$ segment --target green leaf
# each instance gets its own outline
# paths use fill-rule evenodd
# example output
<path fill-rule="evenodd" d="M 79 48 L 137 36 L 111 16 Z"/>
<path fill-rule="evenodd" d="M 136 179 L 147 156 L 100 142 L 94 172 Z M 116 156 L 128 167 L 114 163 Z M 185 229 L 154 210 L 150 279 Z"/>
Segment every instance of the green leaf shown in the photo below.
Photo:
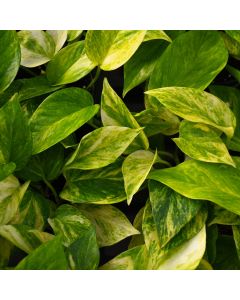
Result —
<path fill-rule="evenodd" d="M 210 86 L 210 89 L 211 93 L 222 99 L 230 107 L 234 114 L 236 118 L 236 126 L 233 137 L 230 141 L 227 141 L 227 145 L 229 149 L 237 151 L 240 151 L 240 100 L 239 102 L 240 96 L 240 91 L 236 88 L 225 86 L 217 86 L 213 85 L 215 86 Z"/>
<path fill-rule="evenodd" d="M 4 180 L 7 177 L 12 174 L 16 167 L 17 166 L 13 163 L 11 162 L 7 164 L 0 164 L 0 181 Z"/>
<path fill-rule="evenodd" d="M 19 102 L 33 98 L 39 96 L 50 93 L 61 88 L 61 86 L 51 86 L 44 75 L 34 77 L 14 80 L 12 84 L 9 87 L 9 88 L 4 91 L 5 92 L 0 95 L 0 104 L 4 104 L 5 103 L 16 93 L 17 93 L 17 97 L 19 101 Z"/>
<path fill-rule="evenodd" d="M 166 255 L 162 257 L 162 262 L 158 268 L 160 270 L 192 270 L 196 269 L 200 262 L 204 254 L 206 245 L 206 231 L 204 226 L 195 236 L 180 246 L 175 249 L 173 249 L 166 254 Z"/>
<path fill-rule="evenodd" d="M 142 43 L 134 54 L 128 61 L 124 66 L 124 82 L 123 97 L 132 89 L 140 84 L 149 78 L 158 60 L 168 44 L 164 41 L 155 40 Z"/>
<path fill-rule="evenodd" d="M 240 261 L 240 226 L 232 226 L 233 234 L 234 239 L 236 247 L 238 258 Z"/>
<path fill-rule="evenodd" d="M 34 182 L 39 182 L 37 181 L 45 180 L 50 181 L 56 179 L 61 173 L 65 162 L 64 155 L 64 149 L 61 144 L 57 144 L 53 146 L 37 155 L 32 156 L 26 166 L 21 171 L 16 174 L 25 180 L 30 180 Z"/>
<path fill-rule="evenodd" d="M 16 169 L 18 170 L 24 167 L 31 155 L 32 151 L 32 141 L 30 129 L 28 125 L 27 121 L 15 96 L 11 100 L 4 105 L 0 110 L 0 163 L 5 164 L 3 163 L 14 162 L 16 165 Z"/>
<path fill-rule="evenodd" d="M 54 206 L 53 202 L 52 202 L 44 197 L 40 194 L 32 189 L 28 189 L 24 195 L 24 196 L 21 202 L 15 215 L 14 216 L 11 220 L 11 224 L 22 224 L 27 225 L 32 228 L 40 230 L 44 230 L 46 226 L 47 222 L 47 220 L 52 212 Z"/>
<path fill-rule="evenodd" d="M 69 169 L 80 169 L 84 170 L 100 168 L 108 165 L 114 162 L 127 148 L 132 142 L 139 133 L 141 131 L 138 129 L 132 129 L 125 127 L 111 126 L 107 126 L 95 130 L 89 133 L 82 138 L 78 147 L 69 160 L 65 166 Z"/>
<path fill-rule="evenodd" d="M 122 253 L 111 260 L 99 268 L 102 270 L 145 270 L 147 269 L 148 259 L 148 255 L 146 247 L 142 245 L 130 249 Z"/>
<path fill-rule="evenodd" d="M 152 212 L 158 234 L 159 244 L 161 248 L 165 246 L 189 221 L 198 213 L 202 206 L 202 203 L 199 201 L 195 201 L 187 198 L 177 193 L 166 186 L 158 182 L 154 181 L 150 181 L 149 184 L 150 199 L 152 207 Z"/>
<path fill-rule="evenodd" d="M 77 206 L 91 221 L 94 225 L 96 229 L 96 234 L 99 247 L 111 246 L 128 237 L 134 235 L 139 234 L 139 231 L 134 228 L 131 224 L 127 218 L 120 210 L 115 207 L 111 205 L 82 205 Z"/>
<path fill-rule="evenodd" d="M 1 190 L 0 197 L 0 225 L 4 225 L 10 222 L 17 212 L 24 195 L 28 187 L 29 183 L 29 182 L 24 183 L 21 187 L 17 179 L 17 178 L 12 175 L 11 175 L 2 181 L 0 181 L 0 192 Z"/>
<path fill-rule="evenodd" d="M 127 107 L 117 94 L 114 91 L 109 84 L 106 77 L 103 84 L 103 88 L 101 100 L 101 116 L 102 122 L 104 126 L 119 126 L 133 128 L 137 129 L 141 127 L 139 125 L 130 112 Z M 149 145 L 148 140 L 144 132 L 142 130 L 127 150 L 131 152 L 140 149 L 148 149 Z"/>
<path fill-rule="evenodd" d="M 61 205 L 56 211 L 54 218 L 49 219 L 50 224 L 56 234 L 61 236 L 63 240 L 63 244 L 67 247 L 68 253 L 69 264 L 72 269 L 94 269 L 98 266 L 99 260 L 99 251 L 97 243 L 95 229 L 89 220 L 76 208 L 69 205 Z"/>
<path fill-rule="evenodd" d="M 65 30 L 47 30 L 47 32 L 52 38 L 55 44 L 55 54 L 62 48 L 67 39 L 67 32 L 69 31 Z"/>
<path fill-rule="evenodd" d="M 197 88 L 204 90 L 212 81 L 221 70 L 225 67 L 228 58 L 228 54 L 220 35 L 217 31 L 190 31 L 180 35 L 170 44 L 155 67 L 151 75 L 149 85 L 149 89 L 172 86 L 190 87 Z"/>
<path fill-rule="evenodd" d="M 142 222 L 144 210 L 144 207 L 142 207 L 138 212 L 135 217 L 134 221 L 133 222 L 133 227 L 137 229 L 141 234 L 136 235 L 132 236 L 131 240 L 128 246 L 128 249 L 130 249 L 137 246 L 145 244 L 144 243 L 144 238 L 142 232 Z"/>
<path fill-rule="evenodd" d="M 55 44 L 53 39 L 50 34 L 44 31 L 40 30 L 23 30 L 18 32 L 18 37 L 20 42 L 21 50 L 21 65 L 30 68 L 34 67 L 39 66 L 51 60 L 55 53 Z"/>
<path fill-rule="evenodd" d="M 150 108 L 149 108 L 138 113 L 134 116 L 139 124 L 144 127 L 144 130 L 147 136 L 151 136 L 156 134 L 161 133 L 165 135 L 172 135 L 177 133 L 179 129 L 179 126 L 180 122 L 178 117 L 170 112 L 170 111 L 160 104 L 156 109 Z"/>
<path fill-rule="evenodd" d="M 116 161 L 118 162 L 109 165 L 109 166 L 99 169 L 87 171 L 73 170 L 67 171 L 67 183 L 66 185 L 60 194 L 60 197 L 66 200 L 77 203 L 85 203 L 108 204 L 120 202 L 126 199 L 126 193 L 125 195 L 124 185 L 121 167 L 122 161 Z"/>
<path fill-rule="evenodd" d="M 77 81 L 88 74 L 88 73 L 92 71 L 95 66 L 95 64 L 89 60 L 85 52 L 84 45 L 84 41 L 79 41 L 65 47 L 59 51 L 51 61 L 47 64 L 46 74 L 49 81 L 52 85 L 58 85 L 70 83 Z"/>
<path fill-rule="evenodd" d="M 147 30 L 146 35 L 145 33 L 144 41 L 154 40 L 157 39 L 162 39 L 167 41 L 170 42 L 172 41 L 170 37 L 162 30 Z"/>
<path fill-rule="evenodd" d="M 212 266 L 210 264 L 207 260 L 203 259 L 202 258 L 197 268 L 197 270 L 213 270 Z"/>
<path fill-rule="evenodd" d="M 3 270 L 9 263 L 10 258 L 13 246 L 9 241 L 1 237 L 0 238 L 0 269 Z"/>
<path fill-rule="evenodd" d="M 62 244 L 61 243 L 61 239 L 60 237 L 56 237 L 51 240 L 43 244 L 36 249 L 19 263 L 16 268 L 18 270 L 64 270 L 68 269 L 68 265 L 67 261 Z"/>
<path fill-rule="evenodd" d="M 95 64 L 100 66 L 100 68 L 106 71 L 114 70 L 118 68 L 126 62 L 134 53 L 142 42 L 144 38 L 146 31 L 144 30 L 141 31 L 135 30 L 88 30 L 86 37 L 86 44 L 85 46 L 87 55 Z"/>
<path fill-rule="evenodd" d="M 83 30 L 68 30 L 67 36 L 67 40 L 70 42 L 74 40 L 80 36 L 82 34 Z"/>
<path fill-rule="evenodd" d="M 46 242 L 52 239 L 53 237 L 51 234 L 37 230 L 25 225 L 3 225 L 1 226 L 0 227 L 0 235 L 9 241 L 14 245 L 25 252 L 28 253 L 32 252 L 35 248 L 39 247 L 41 244 Z"/>
<path fill-rule="evenodd" d="M 173 270 L 178 269 L 182 270 L 195 269 L 198 265 L 205 251 L 206 239 L 205 227 L 204 224 L 206 220 L 206 210 L 201 211 L 184 227 L 182 229 L 162 250 L 160 248 L 156 225 L 153 218 L 150 202 L 148 201 L 145 207 L 143 219 L 143 232 L 149 255 L 148 269 L 171 269 Z"/>
<path fill-rule="evenodd" d="M 229 225 L 240 225 L 240 216 L 233 213 L 217 205 L 213 205 L 209 210 L 209 215 L 208 226 L 210 226 L 214 224 Z"/>
<path fill-rule="evenodd" d="M 130 154 L 124 161 L 122 166 L 122 170 L 124 181 L 125 190 L 127 195 L 127 202 L 129 206 L 131 202 L 134 195 L 139 189 L 146 179 L 153 165 L 157 158 L 157 151 L 155 152 L 155 156 L 152 152 L 143 150 L 139 150 Z"/>
<path fill-rule="evenodd" d="M 163 183 L 184 196 L 193 199 L 203 199 L 211 201 L 228 210 L 236 214 L 240 214 L 240 171 L 239 166 L 240 162 L 239 158 L 233 158 L 233 159 L 238 168 L 222 164 L 212 164 L 193 160 L 189 160 L 182 163 L 175 167 L 159 170 L 152 171 L 149 176 L 149 178 L 159 181 Z"/>
<path fill-rule="evenodd" d="M 226 68 L 230 74 L 236 79 L 239 84 L 240 81 L 240 71 L 237 69 L 229 65 L 228 64 Z"/>
<path fill-rule="evenodd" d="M 215 163 L 224 163 L 230 165 L 235 166 L 226 146 L 220 137 L 221 133 L 210 127 L 204 124 L 198 123 L 194 123 L 187 121 L 182 121 L 180 127 L 180 138 L 174 138 L 173 140 L 176 144 L 181 150 L 183 152 L 188 155 L 188 156 L 197 160 Z"/>
<path fill-rule="evenodd" d="M 221 35 L 224 41 L 226 47 L 230 55 L 234 57 L 234 58 L 239 60 L 240 58 L 240 43 L 234 38 L 235 36 L 235 34 L 233 35 L 230 33 L 234 31 L 228 30 L 227 29 L 227 34 L 223 32 L 221 32 Z"/>
<path fill-rule="evenodd" d="M 18 71 L 20 63 L 21 56 L 19 43 L 17 35 L 15 31 L 11 30 L 2 30 L 0 33 L 0 51 L 1 55 L 0 60 L 0 92 L 3 92 L 11 83 L 14 79 Z"/>
<path fill-rule="evenodd" d="M 200 90 L 192 88 L 180 87 L 168 87 L 153 90 L 146 92 L 147 94 L 155 97 L 167 108 L 172 112 L 177 115 L 187 120 L 192 122 L 203 123 L 214 127 L 222 131 L 230 138 L 233 136 L 236 124 L 236 120 L 234 115 L 227 105 L 222 101 L 215 96 L 209 93 L 200 91 Z M 211 105 L 211 109 L 209 108 Z"/>
<path fill-rule="evenodd" d="M 52 146 L 65 138 L 93 117 L 97 112 L 100 106 L 96 105 L 92 105 L 92 97 L 88 92 L 82 89 L 72 87 L 55 92 L 46 98 L 37 109 L 32 116 L 30 120 L 30 124 L 33 138 L 33 154 L 39 153 Z"/>

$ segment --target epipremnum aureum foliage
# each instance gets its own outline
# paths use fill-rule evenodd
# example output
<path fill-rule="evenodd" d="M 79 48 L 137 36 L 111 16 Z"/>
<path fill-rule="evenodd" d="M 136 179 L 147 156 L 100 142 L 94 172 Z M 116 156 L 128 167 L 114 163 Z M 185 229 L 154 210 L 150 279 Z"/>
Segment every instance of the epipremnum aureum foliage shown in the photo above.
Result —
<path fill-rule="evenodd" d="M 90 269 L 131 270 L 240 269 L 240 92 L 239 88 L 240 72 L 236 67 L 240 54 L 240 31 L 227 31 L 97 30 L 65 30 L 0 31 L 0 269 L 60 269 L 85 270 Z"/>

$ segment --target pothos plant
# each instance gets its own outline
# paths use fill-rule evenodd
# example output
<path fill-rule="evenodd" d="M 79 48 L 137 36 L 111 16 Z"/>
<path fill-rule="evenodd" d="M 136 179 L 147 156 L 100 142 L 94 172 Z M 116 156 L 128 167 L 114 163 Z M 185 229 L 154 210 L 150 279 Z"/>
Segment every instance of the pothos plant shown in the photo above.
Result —
<path fill-rule="evenodd" d="M 0 269 L 140 269 L 144 270 L 183 269 L 240 269 L 240 264 L 240 92 L 238 88 L 240 80 L 240 71 L 236 67 L 240 58 L 240 31 L 225 31 L 97 30 L 22 31 L 0 31 L 0 251 Z M 111 260 L 104 256 L 104 250 L 123 240 L 128 242 Z M 138 210 L 133 220 L 129 213 L 133 204 Z M 137 109 L 130 109 L 132 102 L 139 104 Z"/>

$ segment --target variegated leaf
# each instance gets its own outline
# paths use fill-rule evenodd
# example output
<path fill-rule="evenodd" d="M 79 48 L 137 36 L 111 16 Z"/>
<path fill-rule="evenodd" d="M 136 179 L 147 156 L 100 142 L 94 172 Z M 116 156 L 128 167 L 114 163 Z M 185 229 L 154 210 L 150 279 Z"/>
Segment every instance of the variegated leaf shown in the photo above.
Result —
<path fill-rule="evenodd" d="M 149 184 L 150 200 L 152 208 L 152 212 L 158 234 L 159 244 L 161 248 L 162 248 L 194 217 L 198 213 L 202 206 L 202 202 L 189 199 L 177 193 L 166 186 L 158 182 L 154 181 L 150 181 Z"/>
<path fill-rule="evenodd" d="M 154 109 L 155 108 L 149 108 L 139 113 L 135 114 L 135 116 L 134 116 L 139 124 L 144 127 L 144 131 L 148 137 L 156 134 L 161 133 L 165 135 L 172 135 L 177 133 L 179 129 L 179 126 L 180 122 L 178 117 L 172 113 L 162 105 L 160 104 L 159 106 Z"/>
<path fill-rule="evenodd" d="M 72 206 L 66 204 L 61 206 L 57 209 L 54 217 L 48 220 L 55 233 L 56 234 L 61 236 L 63 241 L 64 246 L 67 247 L 67 252 L 68 256 L 69 264 L 72 269 L 94 269 L 98 266 L 99 260 L 99 251 L 97 243 L 95 229 L 89 220 L 82 214 L 80 210 Z"/>
<path fill-rule="evenodd" d="M 11 221 L 18 209 L 24 195 L 28 187 L 29 183 L 29 182 L 24 183 L 21 187 L 19 183 L 19 182 L 15 176 L 11 175 L 2 181 L 0 181 L 0 192 L 1 190 L 0 197 L 0 225 L 4 225 Z"/>
<path fill-rule="evenodd" d="M 153 165 L 157 158 L 157 151 L 155 152 L 155 156 L 152 152 L 143 150 L 139 150 L 130 154 L 124 161 L 122 166 L 122 170 L 124 181 L 125 190 L 127 195 L 127 203 L 130 204 L 134 195 L 139 189 L 146 179 Z"/>
<path fill-rule="evenodd" d="M 14 162 L 16 165 L 16 169 L 19 170 L 25 166 L 32 153 L 32 140 L 30 128 L 27 120 L 22 111 L 16 95 L 14 95 L 0 110 L 0 163 L 4 164 L 5 163 Z"/>
<path fill-rule="evenodd" d="M 124 66 L 124 79 L 123 98 L 131 90 L 145 81 L 149 78 L 154 68 L 160 57 L 166 48 L 168 44 L 166 41 L 160 40 L 152 40 L 154 41 L 143 42 L 131 58 L 127 62 Z"/>
<path fill-rule="evenodd" d="M 217 205 L 213 205 L 212 207 L 209 207 L 209 211 L 208 226 L 210 226 L 214 224 L 227 225 L 240 225 L 240 216 L 229 211 Z"/>
<path fill-rule="evenodd" d="M 54 207 L 54 203 L 32 189 L 28 189 L 24 195 L 24 196 L 20 204 L 16 213 L 12 219 L 11 220 L 11 224 L 22 224 L 27 225 L 32 228 L 34 229 L 43 230 L 46 226 L 48 217 L 50 217 Z"/>
<path fill-rule="evenodd" d="M 179 35 L 168 47 L 161 57 L 159 61 L 156 65 L 151 75 L 149 85 L 149 89 L 172 86 L 191 87 L 204 90 L 225 66 L 228 58 L 228 54 L 220 35 L 217 31 L 192 30 Z"/>
<path fill-rule="evenodd" d="M 61 174 L 63 167 L 65 163 L 64 151 L 64 147 L 59 143 L 38 154 L 31 157 L 26 166 L 22 170 L 17 173 L 17 176 L 26 180 L 30 180 L 34 182 L 42 181 L 50 181 L 55 179 Z"/>
<path fill-rule="evenodd" d="M 68 264 L 61 241 L 61 237 L 56 237 L 43 244 L 37 248 L 31 253 L 22 260 L 20 262 L 16 267 L 17 270 L 64 270 L 68 269 Z"/>
<path fill-rule="evenodd" d="M 130 145 L 140 132 L 141 129 L 132 129 L 125 127 L 111 126 L 107 126 L 95 130 L 86 135 L 82 138 L 78 147 L 66 164 L 66 169 L 79 169 L 86 170 L 100 168 L 108 165 L 114 162 L 127 148 Z"/>
<path fill-rule="evenodd" d="M 240 41 L 239 41 L 235 39 L 235 35 L 230 32 L 234 32 L 236 30 L 225 30 L 226 33 L 222 32 L 221 31 L 221 35 L 224 41 L 226 48 L 231 56 L 235 57 L 234 58 L 239 60 L 240 58 Z M 238 31 L 237 29 L 236 31 Z"/>
<path fill-rule="evenodd" d="M 19 68 L 21 56 L 19 41 L 17 35 L 16 31 L 12 30 L 1 30 L 0 35 L 0 51 L 1 55 L 0 62 L 0 93 L 7 89 L 8 87 L 12 82 L 17 74 Z"/>
<path fill-rule="evenodd" d="M 220 137 L 221 133 L 217 131 L 213 128 L 207 125 L 199 123 L 195 123 L 183 120 L 181 123 L 179 131 L 179 138 L 174 138 L 173 140 L 180 149 L 188 156 L 197 160 L 215 163 L 224 163 L 230 165 L 235 166 L 226 146 Z"/>
<path fill-rule="evenodd" d="M 122 253 L 111 260 L 99 268 L 102 270 L 145 270 L 147 269 L 148 261 L 148 255 L 146 247 L 142 245 L 130 249 Z"/>
<path fill-rule="evenodd" d="M 56 54 L 63 46 L 67 39 L 67 30 L 47 30 L 46 32 L 51 36 L 55 44 L 55 53 L 53 54 Z"/>
<path fill-rule="evenodd" d="M 92 105 L 92 96 L 85 90 L 73 87 L 62 90 L 56 92 L 47 97 L 36 110 L 30 119 L 30 123 L 33 139 L 33 154 L 39 153 L 52 146 L 65 138 L 93 117 L 97 112 L 100 106 L 96 105 Z"/>
<path fill-rule="evenodd" d="M 110 246 L 130 236 L 139 234 L 138 230 L 134 228 L 127 218 L 120 210 L 115 207 L 111 205 L 94 205 L 79 205 L 78 208 L 91 220 L 94 225 L 96 229 L 96 233 L 98 244 L 101 247 Z"/>
<path fill-rule="evenodd" d="M 132 237 L 130 242 L 128 246 L 128 249 L 130 249 L 137 246 L 142 245 L 144 245 L 144 238 L 142 232 L 142 224 L 144 209 L 144 207 L 142 207 L 138 212 L 134 219 L 133 224 L 134 228 L 135 228 L 141 233 L 137 235 L 135 235 Z"/>
<path fill-rule="evenodd" d="M 12 97 L 13 95 L 17 93 L 17 98 L 19 102 L 43 95 L 50 93 L 63 87 L 61 86 L 51 86 L 47 79 L 45 75 L 35 76 L 37 77 L 18 79 L 14 80 L 10 86 L 1 94 L 0 99 L 0 105 L 4 104 L 9 101 Z"/>
<path fill-rule="evenodd" d="M 20 42 L 21 50 L 21 65 L 29 68 L 38 66 L 43 64 L 49 61 L 54 56 L 55 52 L 55 42 L 50 34 L 42 30 L 23 30 L 18 32 L 18 37 Z"/>
<path fill-rule="evenodd" d="M 104 80 L 101 101 L 101 116 L 102 122 L 104 126 L 118 126 L 127 127 L 135 129 L 141 128 L 137 122 L 130 112 L 127 107 L 121 99 L 110 86 L 106 78 Z M 127 151 L 130 152 L 140 149 L 148 149 L 149 145 L 148 140 L 144 132 L 142 130 L 129 147 L 128 147 Z"/>
<path fill-rule="evenodd" d="M 70 170 L 66 172 L 67 178 L 67 183 L 64 188 L 62 192 L 60 193 L 60 197 L 66 200 L 77 203 L 85 203 L 108 204 L 120 202 L 126 199 L 126 194 L 124 189 L 124 185 L 121 167 L 122 165 L 122 160 L 118 160 L 114 163 L 113 163 L 106 167 L 94 170 L 83 171 L 77 170 Z"/>
<path fill-rule="evenodd" d="M 144 38 L 144 42 L 146 41 L 158 39 L 162 39 L 167 41 L 170 42 L 172 41 L 170 37 L 162 30 L 147 30 L 147 31 Z"/>
<path fill-rule="evenodd" d="M 146 32 L 145 30 L 95 30 L 88 30 L 86 37 L 86 42 L 85 46 L 87 55 L 95 64 L 100 66 L 101 69 L 108 71 L 116 69 L 122 65 L 132 56 L 139 46 L 143 40 Z"/>
<path fill-rule="evenodd" d="M 67 36 L 67 40 L 70 42 L 76 39 L 82 34 L 83 30 L 68 30 Z"/>
<path fill-rule="evenodd" d="M 12 174 L 16 167 L 15 163 L 11 162 L 10 163 L 4 164 L 0 164 L 0 181 L 4 180 L 7 177 Z"/>
<path fill-rule="evenodd" d="M 218 98 L 211 94 L 206 92 L 203 92 L 197 89 L 184 87 L 167 87 L 153 90 L 146 92 L 147 94 L 155 97 L 167 108 L 172 112 L 181 117 L 187 120 L 192 122 L 203 123 L 214 127 L 222 131 L 230 138 L 233 136 L 236 125 L 236 120 L 234 115 L 227 105 L 222 101 Z"/>
<path fill-rule="evenodd" d="M 95 65 L 94 63 L 90 61 L 85 52 L 84 45 L 84 41 L 78 41 L 80 42 L 75 42 L 65 47 L 59 51 L 51 61 L 47 64 L 46 74 L 49 81 L 52 85 L 60 85 L 74 82 L 80 79 L 85 76 L 89 73 L 94 69 Z"/>
<path fill-rule="evenodd" d="M 3 225 L 1 226 L 0 227 L 0 235 L 9 241 L 14 245 L 27 253 L 31 252 L 42 244 L 52 239 L 54 235 L 48 234 L 50 233 L 40 231 L 32 228 L 26 225 Z"/>
<path fill-rule="evenodd" d="M 160 249 L 159 240 L 155 223 L 153 217 L 150 202 L 148 201 L 145 208 L 143 219 L 143 232 L 149 255 L 148 269 L 178 269 L 182 270 L 191 269 L 195 269 L 199 263 L 205 251 L 206 239 L 205 226 L 204 226 L 207 216 L 205 208 L 189 222 L 164 248 Z"/>
<path fill-rule="evenodd" d="M 239 89 L 232 87 L 226 86 L 222 86 L 212 85 L 214 86 L 210 86 L 210 89 L 211 93 L 222 99 L 230 107 L 234 114 L 236 118 L 236 127 L 232 139 L 226 142 L 228 148 L 235 151 L 240 151 L 240 100 L 239 102 L 240 97 L 240 93 Z"/>
<path fill-rule="evenodd" d="M 240 214 L 240 159 L 237 157 L 233 157 L 234 163 L 236 164 L 236 168 L 222 164 L 213 164 L 192 160 L 188 160 L 178 165 L 178 166 L 166 169 L 152 171 L 149 176 L 149 178 L 159 181 L 163 183 L 184 196 L 193 199 L 203 199 L 211 201 L 236 214 Z"/>

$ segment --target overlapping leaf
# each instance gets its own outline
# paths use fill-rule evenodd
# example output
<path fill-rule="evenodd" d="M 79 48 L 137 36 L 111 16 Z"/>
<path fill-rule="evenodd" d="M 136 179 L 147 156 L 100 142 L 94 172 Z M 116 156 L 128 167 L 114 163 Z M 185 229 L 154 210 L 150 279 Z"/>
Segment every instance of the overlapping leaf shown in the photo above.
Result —
<path fill-rule="evenodd" d="M 68 169 L 79 169 L 86 170 L 100 168 L 108 165 L 114 162 L 127 148 L 137 136 L 140 132 L 141 129 L 131 129 L 126 127 L 112 126 L 107 126 L 95 130 L 90 133 L 86 135 L 82 138 L 78 147 L 66 165 Z"/>
<path fill-rule="evenodd" d="M 125 191 L 121 167 L 122 163 L 121 159 L 110 165 L 100 169 L 84 171 L 76 170 L 71 170 L 67 171 L 67 183 L 64 188 L 60 194 L 60 197 L 66 200 L 76 203 L 85 203 L 108 204 L 115 203 L 123 201 L 127 198 Z"/>
<path fill-rule="evenodd" d="M 93 63 L 100 66 L 101 69 L 108 71 L 116 69 L 122 65 L 132 56 L 139 46 L 143 40 L 146 32 L 145 30 L 140 31 L 134 30 L 108 30 L 110 31 L 102 30 L 88 30 L 86 37 L 86 44 L 85 46 L 87 55 L 91 59 Z"/>
<path fill-rule="evenodd" d="M 11 100 L 6 103 L 0 110 L 0 163 L 7 163 L 14 162 L 18 170 L 25 166 L 32 153 L 32 140 L 30 128 L 26 119 L 22 111 L 16 96 L 14 96 Z"/>
<path fill-rule="evenodd" d="M 54 93 L 47 97 L 37 109 L 32 116 L 30 120 L 30 124 L 32 132 L 33 142 L 33 154 L 39 153 L 52 146 L 65 138 L 92 118 L 97 112 L 99 108 L 98 105 L 92 105 L 92 97 L 87 91 L 77 88 L 70 88 L 61 90 Z"/>
<path fill-rule="evenodd" d="M 221 132 L 218 132 L 211 127 L 204 124 L 198 123 L 194 123 L 186 121 L 182 121 L 180 126 L 179 133 L 179 138 L 174 138 L 173 140 L 182 151 L 190 157 L 197 160 L 218 163 L 224 163 L 230 165 L 235 166 L 226 146 L 220 137 Z"/>
<path fill-rule="evenodd" d="M 20 48 L 18 38 L 16 32 L 11 30 L 2 30 L 0 33 L 0 51 L 1 55 L 0 60 L 0 92 L 4 91 L 11 83 L 14 79 L 17 74 L 19 68 L 21 56 Z"/>
<path fill-rule="evenodd" d="M 132 153 L 124 160 L 122 168 L 122 174 L 123 172 L 125 190 L 127 195 L 127 200 L 128 204 L 130 204 L 132 200 L 133 195 L 137 192 L 147 177 L 153 165 L 157 158 L 157 152 L 155 152 L 155 156 L 152 152 L 143 150 L 139 150 Z"/>
<path fill-rule="evenodd" d="M 233 136 L 236 125 L 236 121 L 235 117 L 233 113 L 226 104 L 218 98 L 209 93 L 200 91 L 200 90 L 192 88 L 178 87 L 168 87 L 153 90 L 146 92 L 149 95 L 156 97 L 164 106 L 177 115 L 189 121 L 203 123 L 214 127 L 222 131 L 230 138 Z"/>
<path fill-rule="evenodd" d="M 50 224 L 56 234 L 61 236 L 64 244 L 67 248 L 68 257 L 69 263 L 72 269 L 94 269 L 97 267 L 99 260 L 99 252 L 97 243 L 95 230 L 93 226 L 89 220 L 76 208 L 69 205 L 61 205 L 57 210 L 54 217 L 49 219 Z"/>
<path fill-rule="evenodd" d="M 124 103 L 111 87 L 106 78 L 103 84 L 103 88 L 101 102 L 101 116 L 102 122 L 104 126 L 120 126 L 139 129 L 137 128 L 141 128 L 130 112 L 127 107 Z M 139 134 L 128 149 L 128 151 L 132 151 L 140 149 L 148 149 L 149 145 L 148 140 L 144 132 L 142 130 Z"/>
<path fill-rule="evenodd" d="M 239 187 L 240 179 L 239 158 L 235 157 L 233 159 L 236 165 L 236 168 L 227 165 L 219 164 L 211 164 L 194 160 L 189 160 L 182 163 L 175 167 L 161 170 L 155 170 L 150 173 L 149 178 L 159 181 L 163 183 L 184 196 L 193 199 L 203 199 L 211 201 L 228 210 L 237 214 L 240 214 L 240 206 Z"/>
<path fill-rule="evenodd" d="M 65 47 L 58 52 L 55 56 L 49 63 L 47 67 L 46 74 L 49 81 L 52 85 L 60 85 L 69 83 L 74 82 L 80 79 L 88 74 L 95 66 L 95 64 L 89 60 L 85 52 L 84 45 L 84 41 L 79 41 Z"/>
<path fill-rule="evenodd" d="M 139 234 L 138 230 L 134 228 L 126 217 L 120 210 L 115 207 L 111 205 L 78 205 L 79 208 L 93 223 L 95 225 L 98 244 L 101 247 L 110 246 L 124 239 L 129 236 Z"/>

